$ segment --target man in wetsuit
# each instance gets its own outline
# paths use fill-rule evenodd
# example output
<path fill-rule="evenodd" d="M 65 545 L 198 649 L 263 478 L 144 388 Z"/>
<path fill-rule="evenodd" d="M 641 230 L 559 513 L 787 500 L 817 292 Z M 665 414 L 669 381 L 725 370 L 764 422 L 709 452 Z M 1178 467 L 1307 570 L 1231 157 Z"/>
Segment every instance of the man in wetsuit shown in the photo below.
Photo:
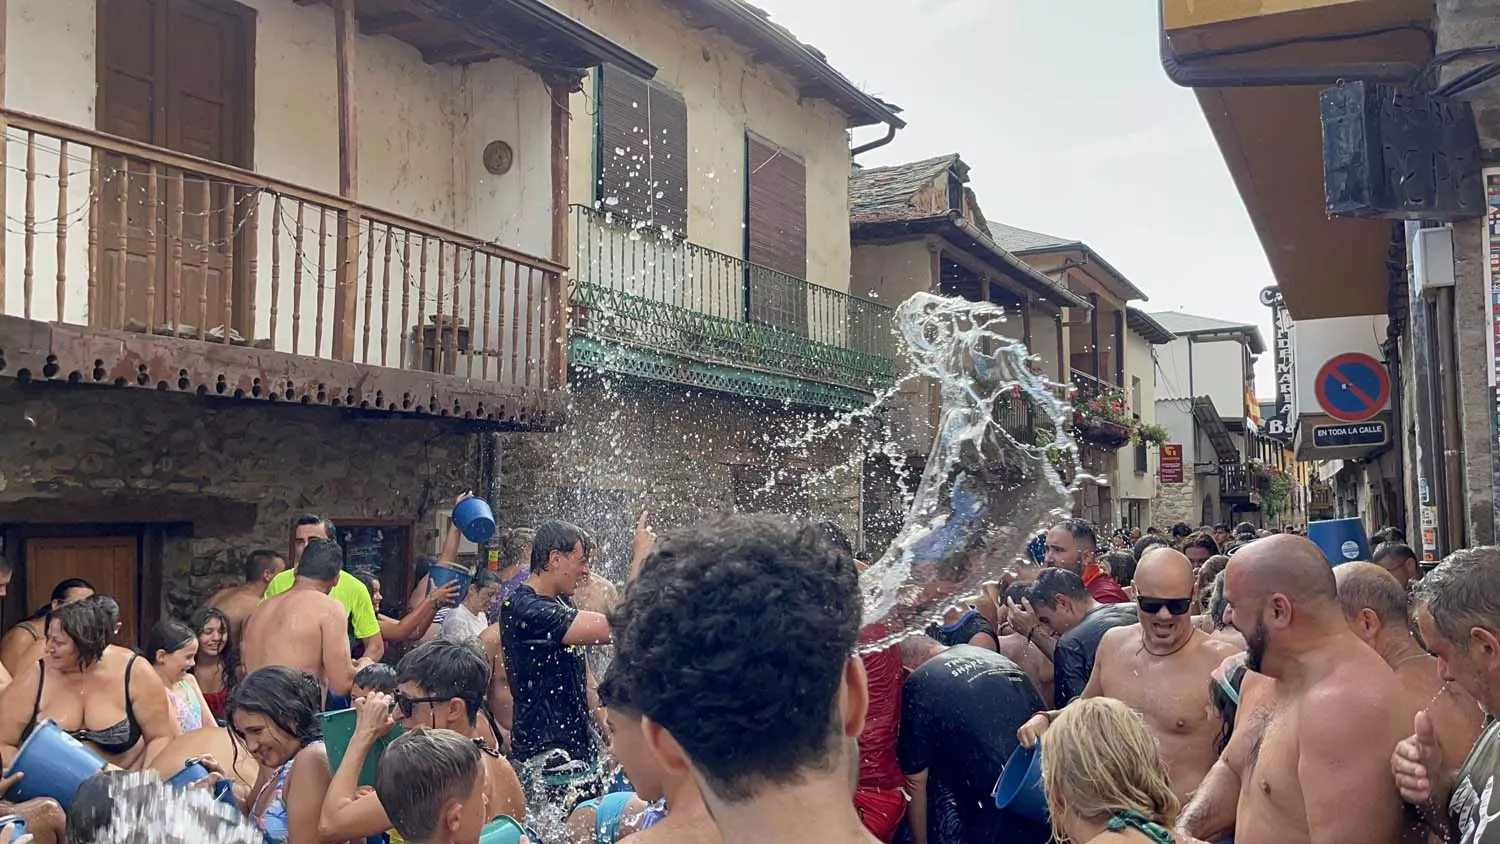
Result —
<path fill-rule="evenodd" d="M 1039 574 L 1029 596 L 1018 606 L 1012 601 L 1008 605 L 1013 627 L 1052 659 L 1054 664 L 1054 705 L 1061 707 L 1082 695 L 1092 673 L 1099 643 L 1109 629 L 1134 625 L 1137 621 L 1135 607 L 1129 604 L 1104 605 L 1095 600 L 1078 574 L 1058 568 L 1049 568 Z"/>
<path fill-rule="evenodd" d="M 1069 571 L 1080 577 L 1094 599 L 1101 604 L 1127 603 L 1130 599 L 1114 578 L 1098 564 L 1098 541 L 1095 529 L 1090 522 L 1077 518 L 1069 518 L 1054 525 L 1046 532 L 1046 565 Z"/>
<path fill-rule="evenodd" d="M 1011 660 L 992 651 L 963 643 L 949 648 L 927 635 L 904 638 L 901 649 L 909 675 L 904 683 L 899 747 L 901 764 L 911 788 L 910 830 L 915 844 L 961 844 L 965 842 L 1006 842 L 1010 844 L 1039 844 L 1048 840 L 1048 830 L 997 809 L 991 796 L 999 772 L 1017 746 L 1016 731 L 1025 719 L 1042 707 L 1042 699 L 1028 676 Z M 940 793 L 952 807 L 958 829 L 949 831 L 953 823 L 936 823 L 934 806 Z"/>
<path fill-rule="evenodd" d="M 1456 551 L 1416 584 L 1411 595 L 1411 608 L 1423 640 L 1436 658 L 1441 678 L 1477 699 L 1492 718 L 1465 757 L 1444 747 L 1435 719 L 1420 711 L 1413 720 L 1413 734 L 1399 744 L 1391 763 L 1403 798 L 1421 808 L 1434 826 L 1446 829 L 1448 840 L 1472 844 L 1497 844 L 1500 840 L 1500 818 L 1494 813 L 1496 780 L 1500 773 L 1500 723 L 1492 715 L 1500 710 L 1500 547 L 1486 546 Z"/>
<path fill-rule="evenodd" d="M 1140 713 L 1158 742 L 1178 800 L 1186 800 L 1219 757 L 1216 742 L 1223 724 L 1211 706 L 1208 678 L 1237 648 L 1198 629 L 1191 622 L 1190 608 L 1194 577 L 1188 557 L 1170 548 L 1153 548 L 1140 563 L 1136 576 L 1138 623 L 1106 630 L 1099 644 L 1092 672 L 1081 697 L 1108 697 L 1122 701 Z M 1058 712 L 1041 712 L 1030 718 L 1018 737 L 1028 747 L 1043 734 Z"/>
<path fill-rule="evenodd" d="M 1263 694 L 1251 695 L 1247 677 L 1233 737 L 1177 821 L 1181 834 L 1213 842 L 1232 835 L 1237 844 L 1392 844 L 1401 838 L 1403 815 L 1401 799 L 1389 774 L 1391 750 L 1406 731 L 1399 708 L 1389 705 L 1403 693 L 1394 671 L 1351 632 L 1343 616 L 1332 570 L 1316 545 L 1298 536 L 1276 535 L 1247 544 L 1232 559 L 1225 573 L 1226 620 L 1243 634 L 1248 645 L 1246 667 L 1271 679 Z"/>
<path fill-rule="evenodd" d="M 812 841 L 822 844 L 867 844 L 876 840 L 862 824 L 852 799 L 858 768 L 857 738 L 864 728 L 869 701 L 864 665 L 855 654 L 863 603 L 854 561 L 831 545 L 816 527 L 773 516 L 727 516 L 663 536 L 624 596 L 614 619 L 616 658 L 611 672 L 619 672 L 644 716 L 643 737 L 667 770 L 692 771 L 702 786 L 704 801 L 727 844 L 783 844 Z"/>

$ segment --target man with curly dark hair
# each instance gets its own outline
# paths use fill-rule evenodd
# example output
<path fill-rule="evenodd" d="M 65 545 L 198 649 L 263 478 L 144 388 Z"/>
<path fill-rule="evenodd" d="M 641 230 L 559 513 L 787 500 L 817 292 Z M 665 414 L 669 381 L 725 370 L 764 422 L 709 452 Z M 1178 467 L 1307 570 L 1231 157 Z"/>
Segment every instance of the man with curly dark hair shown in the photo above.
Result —
<path fill-rule="evenodd" d="M 831 844 L 874 841 L 862 825 L 851 798 L 858 769 L 858 741 L 868 707 L 865 669 L 855 653 L 862 603 L 854 560 L 834 547 L 817 527 L 770 516 L 729 516 L 667 535 L 643 565 L 614 616 L 616 667 L 644 715 L 643 735 L 669 770 L 693 770 L 704 787 L 704 798 L 727 843 L 815 840 Z"/>

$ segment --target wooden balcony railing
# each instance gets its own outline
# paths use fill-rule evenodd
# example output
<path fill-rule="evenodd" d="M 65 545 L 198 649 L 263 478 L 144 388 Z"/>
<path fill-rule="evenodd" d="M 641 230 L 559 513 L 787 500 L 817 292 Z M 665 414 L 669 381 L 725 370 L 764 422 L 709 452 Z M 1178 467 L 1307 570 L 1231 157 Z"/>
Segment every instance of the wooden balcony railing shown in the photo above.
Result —
<path fill-rule="evenodd" d="M 109 329 L 464 379 L 510 394 L 561 389 L 565 383 L 563 267 L 489 242 L 255 173 L 33 116 L 7 111 L 9 255 L 0 253 L 0 316 Z"/>
<path fill-rule="evenodd" d="M 1250 498 L 1258 493 L 1257 482 L 1255 474 L 1248 465 L 1241 463 L 1220 464 L 1220 489 L 1221 497 L 1242 498 Z"/>

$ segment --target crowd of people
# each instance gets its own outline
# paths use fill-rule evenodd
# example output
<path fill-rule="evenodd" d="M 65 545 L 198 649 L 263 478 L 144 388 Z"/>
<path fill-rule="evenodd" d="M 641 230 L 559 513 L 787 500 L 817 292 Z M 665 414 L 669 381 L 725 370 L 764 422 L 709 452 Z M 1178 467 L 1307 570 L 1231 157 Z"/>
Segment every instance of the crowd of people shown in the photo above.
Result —
<path fill-rule="evenodd" d="M 100 754 L 113 772 L 156 770 L 164 779 L 197 760 L 271 844 L 368 841 L 477 843 L 484 825 L 505 818 L 546 844 L 826 840 L 832 842 L 1384 842 L 1436 840 L 1495 844 L 1488 808 L 1500 755 L 1500 730 L 1486 723 L 1500 679 L 1500 548 L 1461 551 L 1426 574 L 1400 536 L 1386 534 L 1369 561 L 1332 566 L 1317 547 L 1292 531 L 1269 533 L 1245 525 L 1098 534 L 1089 522 L 1069 518 L 1049 527 L 999 579 L 952 603 L 942 618 L 886 647 L 891 631 L 861 619 L 862 560 L 838 525 L 735 515 L 656 537 L 641 514 L 623 590 L 595 572 L 599 548 L 587 531 L 560 521 L 501 533 L 499 567 L 471 569 L 463 584 L 434 575 L 458 563 L 459 531 L 450 527 L 438 558 L 426 561 L 397 618 L 383 614 L 382 581 L 348 572 L 333 524 L 318 515 L 297 519 L 290 562 L 269 549 L 246 555 L 243 584 L 220 591 L 189 619 L 157 622 L 136 650 L 118 645 L 119 605 L 80 579 L 58 582 L 49 602 L 0 638 L 0 759 L 11 761 L 36 724 L 47 718 Z M 97 800 L 76 800 L 68 811 L 47 800 L 0 806 L 26 819 L 37 842 L 86 841 L 99 826 Z M 1039 746 L 1048 820 L 998 807 L 995 784 L 1013 752 Z M 331 754 L 320 714 L 352 707 L 353 737 Z M 379 754 L 374 783 L 360 781 L 371 755 Z"/>

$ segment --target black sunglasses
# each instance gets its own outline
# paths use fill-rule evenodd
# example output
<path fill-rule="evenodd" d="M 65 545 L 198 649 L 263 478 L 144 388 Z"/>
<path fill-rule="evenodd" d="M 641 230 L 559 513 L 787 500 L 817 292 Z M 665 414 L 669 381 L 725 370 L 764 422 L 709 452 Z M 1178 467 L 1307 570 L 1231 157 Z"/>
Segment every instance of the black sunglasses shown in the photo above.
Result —
<path fill-rule="evenodd" d="M 410 718 L 416 706 L 422 704 L 431 704 L 447 702 L 451 697 L 412 697 L 398 691 L 393 696 L 396 706 L 403 718 Z"/>
<path fill-rule="evenodd" d="M 1150 615 L 1155 615 L 1165 607 L 1173 617 L 1187 614 L 1190 610 L 1192 598 L 1160 598 L 1144 597 L 1137 597 L 1136 602 L 1141 610 Z"/>

